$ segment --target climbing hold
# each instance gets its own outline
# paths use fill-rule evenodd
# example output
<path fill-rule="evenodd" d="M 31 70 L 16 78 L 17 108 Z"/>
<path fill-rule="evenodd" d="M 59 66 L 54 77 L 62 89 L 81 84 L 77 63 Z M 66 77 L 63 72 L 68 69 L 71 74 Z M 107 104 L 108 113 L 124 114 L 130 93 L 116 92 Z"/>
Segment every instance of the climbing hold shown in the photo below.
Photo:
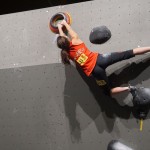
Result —
<path fill-rule="evenodd" d="M 58 32 L 59 34 L 58 27 L 57 26 L 60 21 L 64 20 L 70 25 L 72 23 L 72 19 L 69 13 L 65 12 L 61 12 L 57 13 L 51 17 L 49 24 L 49 27 L 51 31 L 57 34 Z M 64 26 L 63 28 L 64 32 L 66 29 Z"/>
<path fill-rule="evenodd" d="M 150 105 L 150 89 L 148 88 L 141 87 L 139 88 L 134 89 L 136 90 L 131 91 L 131 93 L 133 97 L 133 104 L 137 106 Z"/>
<path fill-rule="evenodd" d="M 125 145 L 117 140 L 112 140 L 108 145 L 107 150 L 133 150 L 133 149 Z"/>
<path fill-rule="evenodd" d="M 131 90 L 130 91 L 133 97 L 133 104 L 135 107 L 137 111 L 138 117 L 140 119 L 145 119 L 148 113 L 150 106 L 150 89 L 148 88 L 141 87 L 139 88 L 135 88 Z"/>
<path fill-rule="evenodd" d="M 109 40 L 111 37 L 111 31 L 105 26 L 100 26 L 98 27 L 94 27 L 91 32 L 89 38 L 90 42 L 94 44 L 102 44 Z"/>
<path fill-rule="evenodd" d="M 143 129 L 143 119 L 141 119 L 140 122 L 140 131 L 144 130 Z"/>

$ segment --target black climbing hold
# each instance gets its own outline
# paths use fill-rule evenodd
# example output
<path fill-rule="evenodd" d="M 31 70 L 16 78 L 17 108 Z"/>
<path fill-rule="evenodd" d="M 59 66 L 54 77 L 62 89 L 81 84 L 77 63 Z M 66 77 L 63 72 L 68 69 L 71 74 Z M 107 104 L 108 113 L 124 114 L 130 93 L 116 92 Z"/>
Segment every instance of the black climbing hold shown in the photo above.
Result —
<path fill-rule="evenodd" d="M 100 26 L 98 27 L 94 27 L 91 32 L 89 38 L 90 42 L 94 44 L 102 44 L 109 40 L 111 37 L 111 31 L 105 26 Z"/>
<path fill-rule="evenodd" d="M 149 111 L 150 105 L 150 89 L 148 88 L 141 87 L 139 88 L 135 88 L 131 90 L 130 91 L 133 97 L 133 104 L 136 109 L 137 115 L 139 116 L 136 116 L 140 119 L 145 119 Z"/>
<path fill-rule="evenodd" d="M 150 89 L 148 88 L 141 87 L 139 88 L 134 89 L 136 90 L 131 91 L 131 93 L 133 97 L 133 104 L 137 106 L 150 105 Z"/>

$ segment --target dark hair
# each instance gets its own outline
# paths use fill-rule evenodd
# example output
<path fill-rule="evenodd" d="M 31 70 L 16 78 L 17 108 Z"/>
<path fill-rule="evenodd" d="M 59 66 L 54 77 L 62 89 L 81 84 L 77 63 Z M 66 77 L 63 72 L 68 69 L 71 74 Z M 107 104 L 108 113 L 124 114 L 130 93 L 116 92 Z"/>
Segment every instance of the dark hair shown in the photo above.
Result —
<path fill-rule="evenodd" d="M 58 48 L 62 49 L 61 52 L 61 58 L 63 63 L 66 64 L 70 64 L 70 61 L 69 56 L 67 51 L 69 51 L 70 46 L 70 42 L 69 41 L 66 37 L 60 36 L 57 38 L 57 44 Z"/>
<path fill-rule="evenodd" d="M 68 53 L 66 50 L 61 50 L 61 59 L 63 64 L 69 64 L 70 66 L 70 61 Z"/>
<path fill-rule="evenodd" d="M 69 50 L 70 46 L 70 42 L 69 42 L 68 38 L 67 38 L 63 36 L 59 36 L 57 39 L 57 44 L 58 48 L 62 49 L 63 50 Z"/>

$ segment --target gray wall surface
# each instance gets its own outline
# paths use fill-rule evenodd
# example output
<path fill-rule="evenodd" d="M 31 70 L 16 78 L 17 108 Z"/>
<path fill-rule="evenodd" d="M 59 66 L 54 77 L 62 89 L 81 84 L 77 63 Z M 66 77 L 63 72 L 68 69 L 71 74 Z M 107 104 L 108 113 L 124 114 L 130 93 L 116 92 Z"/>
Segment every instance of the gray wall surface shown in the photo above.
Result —
<path fill-rule="evenodd" d="M 114 51 L 120 51 L 133 48 L 140 46 L 150 46 L 150 0 L 124 0 L 95 0 L 93 1 L 41 9 L 10 14 L 0 16 L 0 109 L 0 150 L 106 150 L 109 142 L 114 139 L 120 140 L 120 141 L 136 150 L 149 150 L 150 128 L 150 115 L 144 122 L 143 131 L 139 132 L 139 122 L 135 117 L 132 107 L 132 96 L 128 93 L 120 94 L 111 99 L 103 94 L 92 79 L 85 76 L 80 70 L 76 69 L 74 65 L 70 66 L 65 66 L 61 64 L 60 51 L 55 45 L 56 35 L 50 31 L 48 26 L 50 18 L 56 13 L 61 11 L 65 12 L 69 12 L 73 20 L 72 27 L 91 50 L 101 53 L 108 53 Z M 116 85 L 124 86 L 130 84 L 138 86 L 150 87 L 150 54 L 144 54 L 144 55 L 136 57 L 127 61 L 123 61 L 111 66 L 107 69 L 107 73 Z M 105 25 L 112 31 L 112 38 L 106 43 L 102 45 L 94 45 L 89 42 L 89 34 L 92 28 L 100 25 Z"/>

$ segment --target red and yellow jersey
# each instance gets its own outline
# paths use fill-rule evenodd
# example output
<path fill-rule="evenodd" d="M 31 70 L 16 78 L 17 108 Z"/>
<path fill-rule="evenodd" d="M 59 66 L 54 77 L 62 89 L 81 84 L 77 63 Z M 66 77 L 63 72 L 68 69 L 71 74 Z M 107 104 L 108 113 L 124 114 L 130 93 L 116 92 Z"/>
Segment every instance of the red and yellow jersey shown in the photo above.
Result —
<path fill-rule="evenodd" d="M 71 41 L 70 46 L 70 48 L 68 52 L 69 54 L 70 59 L 74 61 L 80 65 L 84 72 L 87 76 L 91 76 L 90 75 L 95 66 L 97 59 L 98 53 L 94 52 L 92 52 L 86 47 L 84 43 L 82 43 L 78 45 L 73 45 Z"/>

